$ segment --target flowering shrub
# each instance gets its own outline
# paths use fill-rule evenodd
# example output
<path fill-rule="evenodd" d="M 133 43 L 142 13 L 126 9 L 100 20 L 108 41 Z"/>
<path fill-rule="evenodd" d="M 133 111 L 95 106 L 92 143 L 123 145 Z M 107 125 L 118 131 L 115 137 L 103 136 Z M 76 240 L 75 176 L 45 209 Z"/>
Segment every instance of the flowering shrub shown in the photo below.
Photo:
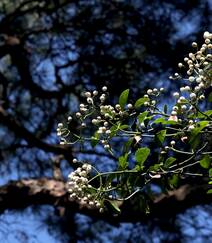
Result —
<path fill-rule="evenodd" d="M 209 91 L 212 84 L 212 54 L 211 33 L 204 32 L 204 43 L 199 49 L 197 43 L 193 42 L 192 45 L 195 51 L 184 58 L 184 63 L 178 64 L 182 74 L 175 73 L 170 79 L 185 80 L 187 85 L 181 87 L 179 92 L 173 92 L 173 98 L 176 104 L 170 109 L 166 104 L 161 110 L 160 101 L 165 88 L 148 89 L 145 95 L 134 102 L 129 103 L 129 89 L 122 91 L 117 104 L 113 105 L 106 103 L 109 96 L 106 85 L 100 91 L 94 90 L 93 92 L 87 91 L 83 94 L 86 100 L 85 104 L 80 104 L 79 109 L 75 116 L 79 122 L 79 130 L 71 131 L 68 126 L 73 120 L 69 115 L 67 124 L 59 123 L 57 131 L 61 139 L 61 144 L 72 144 L 90 142 L 93 147 L 100 143 L 117 161 L 117 170 L 108 172 L 100 172 L 92 165 L 74 159 L 72 163 L 76 163 L 80 166 L 69 175 L 67 186 L 70 196 L 70 200 L 77 200 L 81 206 L 92 208 L 98 208 L 101 212 L 109 206 L 119 213 L 123 200 L 137 200 L 147 213 L 148 209 L 148 201 L 153 200 L 156 193 L 153 188 L 153 184 L 157 185 L 165 191 L 178 187 L 186 177 L 201 177 L 208 178 L 208 183 L 212 185 L 211 153 L 210 149 L 211 145 L 210 138 L 212 131 L 212 110 L 206 110 L 202 109 L 204 102 L 211 102 L 212 95 Z M 123 143 L 121 151 L 117 151 L 112 142 L 119 137 Z M 157 144 L 154 149 L 150 149 L 152 143 Z M 92 136 L 88 135 L 91 130 L 93 132 Z M 212 188 L 207 192 L 212 194 Z"/>

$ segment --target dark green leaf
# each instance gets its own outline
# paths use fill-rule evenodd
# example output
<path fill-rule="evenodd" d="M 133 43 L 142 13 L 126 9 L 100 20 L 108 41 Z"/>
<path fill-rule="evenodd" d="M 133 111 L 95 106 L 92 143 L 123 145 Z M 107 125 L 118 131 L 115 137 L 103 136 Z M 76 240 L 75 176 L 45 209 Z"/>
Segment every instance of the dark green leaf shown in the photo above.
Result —
<path fill-rule="evenodd" d="M 127 90 L 124 90 L 121 94 L 119 98 L 119 103 L 122 109 L 124 109 L 124 107 L 127 103 L 129 93 L 129 89 L 125 89 Z"/>
<path fill-rule="evenodd" d="M 144 98 L 140 98 L 135 102 L 134 107 L 136 108 L 140 108 L 145 102 L 149 101 L 149 98 L 148 98 L 142 97 Z"/>
<path fill-rule="evenodd" d="M 207 192 L 207 194 L 212 194 L 212 189 L 209 189 Z"/>
<path fill-rule="evenodd" d="M 142 148 L 140 148 L 136 151 L 135 156 L 136 161 L 137 163 L 140 167 L 144 165 L 143 164 L 146 160 L 150 153 L 150 149 L 146 147 Z"/>
<path fill-rule="evenodd" d="M 162 144 L 165 138 L 166 134 L 166 130 L 162 130 L 157 133 L 156 134 L 156 141 L 159 141 L 160 144 Z"/>
<path fill-rule="evenodd" d="M 208 155 L 204 155 L 202 159 L 200 160 L 200 164 L 203 168 L 207 169 L 210 168 L 211 164 L 211 162 L 212 158 Z"/>
<path fill-rule="evenodd" d="M 209 177 L 212 177 L 212 167 L 209 171 Z"/>
<path fill-rule="evenodd" d="M 208 101 L 211 102 L 212 102 L 212 92 L 211 92 L 208 97 Z"/>
<path fill-rule="evenodd" d="M 119 206 L 120 202 L 115 201 L 111 200 L 107 200 L 115 211 L 119 213 L 122 211 L 119 209 Z"/>
<path fill-rule="evenodd" d="M 132 139 L 134 138 L 130 139 L 126 142 L 124 144 L 123 149 L 123 153 L 128 153 L 130 150 L 130 148 L 134 139 Z"/>
<path fill-rule="evenodd" d="M 177 174 L 173 174 L 171 178 L 169 180 L 169 184 L 171 187 L 172 188 L 176 188 L 178 185 L 179 180 L 179 176 Z"/>
<path fill-rule="evenodd" d="M 207 116 L 211 117 L 212 115 L 212 110 L 208 110 L 208 111 L 203 112 L 203 114 L 199 112 L 198 113 L 198 118 L 206 118 L 206 116 Z M 205 114 L 205 115 L 204 116 L 204 114 Z"/>
<path fill-rule="evenodd" d="M 167 108 L 168 110 L 167 104 L 165 104 L 163 109 L 165 114 L 167 114 Z"/>
<path fill-rule="evenodd" d="M 166 168 L 170 168 L 168 167 L 172 165 L 175 160 L 176 162 L 176 158 L 172 157 L 169 157 L 169 159 L 168 157 L 164 163 L 164 165 Z"/>
<path fill-rule="evenodd" d="M 99 135 L 97 132 L 94 134 L 95 135 L 91 137 L 91 146 L 94 147 L 98 144 L 99 140 Z"/>
<path fill-rule="evenodd" d="M 191 132 L 189 143 L 190 143 L 193 149 L 195 149 L 199 143 L 200 142 L 199 137 L 199 133 L 208 125 L 209 121 L 201 121 L 196 124 L 196 128 L 194 128 Z"/>

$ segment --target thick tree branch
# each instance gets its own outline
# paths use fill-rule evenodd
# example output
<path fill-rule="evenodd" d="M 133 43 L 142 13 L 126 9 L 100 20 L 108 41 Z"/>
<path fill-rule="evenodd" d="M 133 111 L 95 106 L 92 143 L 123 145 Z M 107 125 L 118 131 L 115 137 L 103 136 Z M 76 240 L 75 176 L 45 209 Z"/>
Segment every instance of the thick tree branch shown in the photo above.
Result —
<path fill-rule="evenodd" d="M 11 182 L 4 186 L 0 187 L 0 212 L 2 213 L 8 209 L 22 209 L 32 205 L 44 205 L 44 204 L 61 207 L 64 207 L 75 212 L 79 212 L 98 219 L 103 219 L 111 223 L 128 222 L 145 221 L 151 218 L 161 218 L 174 216 L 178 213 L 181 213 L 188 208 L 195 205 L 209 203 L 212 201 L 212 194 L 206 194 L 202 186 L 194 187 L 187 185 L 176 190 L 164 197 L 160 198 L 151 205 L 151 213 L 147 216 L 137 210 L 134 211 L 130 205 L 124 206 L 129 208 L 125 208 L 121 214 L 117 216 L 114 216 L 107 212 L 102 214 L 95 210 L 89 210 L 85 208 L 80 208 L 76 203 L 68 201 L 68 195 L 66 191 L 66 187 L 64 182 L 52 179 L 44 178 L 38 179 L 30 179 Z"/>
<path fill-rule="evenodd" d="M 24 127 L 16 120 L 10 115 L 0 106 L 0 121 L 12 130 L 15 134 L 21 138 L 25 139 L 29 144 L 29 145 L 40 148 L 47 152 L 53 152 L 58 154 L 62 154 L 69 157 L 70 160 L 72 156 L 71 152 L 70 147 L 66 146 L 64 146 L 49 144 L 41 140 L 36 137 L 29 131 Z"/>

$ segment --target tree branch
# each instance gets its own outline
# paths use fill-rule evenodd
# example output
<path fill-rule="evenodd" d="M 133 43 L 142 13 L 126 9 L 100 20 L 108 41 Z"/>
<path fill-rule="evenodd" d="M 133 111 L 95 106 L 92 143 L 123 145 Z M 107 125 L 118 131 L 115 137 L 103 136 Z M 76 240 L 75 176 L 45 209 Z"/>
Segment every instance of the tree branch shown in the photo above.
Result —
<path fill-rule="evenodd" d="M 66 146 L 55 145 L 49 144 L 37 138 L 29 131 L 24 127 L 16 120 L 10 115 L 0 106 L 0 118 L 1 122 L 11 129 L 15 134 L 21 138 L 25 139 L 30 145 L 43 149 L 44 151 L 57 153 L 58 154 L 62 154 L 69 157 L 70 160 L 72 156 L 70 149 L 70 147 Z"/>
<path fill-rule="evenodd" d="M 97 210 L 93 210 L 79 207 L 77 204 L 68 200 L 68 195 L 66 191 L 66 187 L 64 182 L 53 179 L 45 178 L 41 178 L 37 179 L 25 179 L 10 182 L 6 185 L 0 187 L 0 212 L 2 213 L 8 209 L 22 209 L 32 205 L 43 205 L 45 204 L 54 206 L 63 207 L 72 211 L 85 214 L 94 218 L 106 220 L 111 223 L 128 222 L 146 221 L 152 218 L 158 218 L 171 217 L 183 212 L 188 208 L 200 204 L 211 203 L 212 195 L 210 194 L 206 194 L 203 189 L 205 186 L 192 187 L 188 185 L 183 186 L 164 197 L 159 197 L 159 199 L 154 201 L 152 205 L 150 214 L 146 216 L 143 212 L 133 209 L 129 204 L 122 207 L 125 207 L 120 215 L 115 216 L 107 212 L 102 214 L 100 214 Z"/>

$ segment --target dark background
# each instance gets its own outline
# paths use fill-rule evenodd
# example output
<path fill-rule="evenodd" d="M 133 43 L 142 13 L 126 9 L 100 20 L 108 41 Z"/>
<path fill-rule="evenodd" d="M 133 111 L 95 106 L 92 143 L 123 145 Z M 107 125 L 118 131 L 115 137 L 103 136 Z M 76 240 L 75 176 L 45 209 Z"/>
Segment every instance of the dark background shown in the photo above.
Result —
<path fill-rule="evenodd" d="M 172 91 L 181 85 L 178 81 L 171 81 L 167 78 L 177 70 L 177 63 L 182 61 L 183 57 L 191 51 L 191 41 L 202 43 L 203 31 L 211 31 L 212 12 L 212 2 L 208 0 L 195 0 L 191 1 L 179 0 L 174 1 L 116 0 L 89 0 L 85 1 L 63 0 L 22 0 L 1 0 L 0 5 L 0 176 L 0 209 L 1 215 L 0 226 L 1 242 L 145 242 L 212 242 L 211 206 L 204 204 L 187 210 L 185 214 L 166 216 L 166 211 L 164 207 L 164 217 L 150 219 L 136 223 L 105 223 L 106 218 L 99 220 L 98 215 L 85 216 L 75 207 L 67 208 L 46 192 L 37 195 L 36 189 L 45 188 L 47 182 L 53 183 L 53 180 L 63 182 L 72 168 L 71 162 L 73 157 L 85 158 L 94 163 L 97 161 L 97 167 L 106 170 L 115 168 L 115 161 L 105 155 L 104 150 L 93 151 L 89 146 L 81 153 L 76 147 L 60 146 L 56 132 L 57 124 L 67 118 L 69 114 L 77 110 L 77 106 L 82 99 L 81 92 L 87 89 L 99 89 L 104 85 L 108 85 L 112 100 L 116 100 L 121 91 L 129 87 L 132 91 L 132 98 L 140 97 L 148 87 L 166 87 L 164 103 L 170 102 L 169 98 Z M 33 192 L 25 184 L 18 184 L 23 178 L 28 179 L 32 184 Z"/>

